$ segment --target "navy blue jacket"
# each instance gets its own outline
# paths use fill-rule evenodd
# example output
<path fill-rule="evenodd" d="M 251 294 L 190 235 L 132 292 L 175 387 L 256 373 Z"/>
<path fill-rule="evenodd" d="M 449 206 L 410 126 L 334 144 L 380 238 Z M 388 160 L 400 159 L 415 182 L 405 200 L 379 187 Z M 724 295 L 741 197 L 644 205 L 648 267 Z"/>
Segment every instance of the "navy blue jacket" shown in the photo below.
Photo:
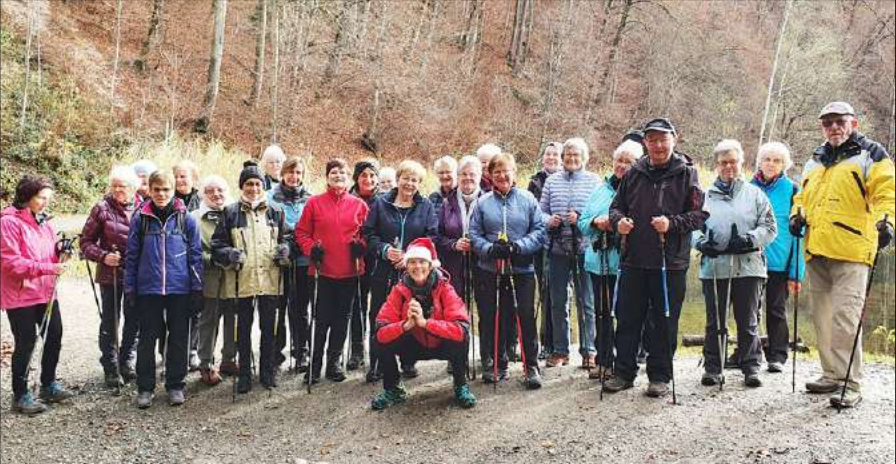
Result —
<path fill-rule="evenodd" d="M 362 232 L 367 242 L 367 249 L 373 265 L 368 272 L 372 277 L 383 280 L 387 280 L 391 277 L 396 277 L 393 272 L 394 268 L 386 256 L 386 251 L 390 245 L 394 245 L 396 237 L 403 251 L 411 241 L 421 237 L 428 237 L 435 242 L 438 234 L 438 222 L 434 206 L 429 200 L 418 193 L 414 197 L 412 207 L 405 212 L 400 211 L 394 204 L 398 190 L 395 188 L 380 195 L 373 201 L 365 223 L 362 228 Z"/>

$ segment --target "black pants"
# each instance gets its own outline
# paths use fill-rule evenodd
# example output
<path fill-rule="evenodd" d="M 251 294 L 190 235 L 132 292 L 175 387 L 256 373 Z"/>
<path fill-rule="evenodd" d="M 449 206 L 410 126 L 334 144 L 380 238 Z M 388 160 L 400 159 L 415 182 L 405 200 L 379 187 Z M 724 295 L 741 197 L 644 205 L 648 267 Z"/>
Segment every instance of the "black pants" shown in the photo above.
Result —
<path fill-rule="evenodd" d="M 768 345 L 765 355 L 768 362 L 784 363 L 788 360 L 789 348 L 789 332 L 786 311 L 786 307 L 789 295 L 788 290 L 788 282 L 789 278 L 785 272 L 768 272 L 768 279 L 766 283 L 766 330 L 768 337 Z"/>
<path fill-rule="evenodd" d="M 494 358 L 496 314 L 498 314 L 498 369 L 505 370 L 508 364 L 507 341 L 510 335 L 506 327 L 519 324 L 521 333 L 519 335 L 523 345 L 523 355 L 527 366 L 537 367 L 538 339 L 534 309 L 535 278 L 533 274 L 517 274 L 502 276 L 500 280 L 500 314 L 496 313 L 499 284 L 496 274 L 482 270 L 479 274 L 480 284 L 476 286 L 479 290 L 477 297 L 479 316 L 480 352 L 483 368 L 488 368 Z M 516 291 L 516 305 L 515 307 L 512 286 Z"/>
<path fill-rule="evenodd" d="M 277 306 L 279 312 L 276 345 L 276 353 L 282 353 L 287 344 L 286 322 L 288 321 L 292 345 L 290 349 L 290 355 L 294 358 L 307 356 L 308 346 L 309 307 L 312 279 L 308 274 L 308 266 L 300 266 L 284 271 L 284 302 Z M 278 364 L 282 358 L 282 354 L 277 357 Z"/>
<path fill-rule="evenodd" d="M 187 373 L 189 335 L 190 329 L 190 295 L 137 295 L 137 310 L 139 314 L 140 335 L 137 353 L 137 389 L 142 392 L 153 392 L 155 388 L 155 374 L 156 364 L 155 349 L 158 340 L 167 338 L 165 354 L 165 390 L 182 390 L 185 386 L 184 379 Z"/>
<path fill-rule="evenodd" d="M 761 359 L 761 344 L 758 332 L 758 315 L 759 295 L 764 279 L 757 277 L 740 277 L 731 279 L 731 291 L 730 296 L 737 328 L 738 355 L 741 369 L 746 375 L 758 372 Z M 727 312 L 724 304 L 728 298 L 729 279 L 716 279 L 716 288 L 714 292 L 712 279 L 702 280 L 706 309 L 706 318 L 705 337 L 703 349 L 705 371 L 718 374 L 722 372 L 722 363 L 720 359 L 719 336 L 727 333 Z M 720 334 L 717 325 L 716 311 L 718 311 Z M 718 295 L 718 306 L 716 306 L 716 295 Z"/>
<path fill-rule="evenodd" d="M 256 308 L 258 313 L 260 334 L 259 367 L 260 373 L 264 374 L 273 372 L 276 367 L 276 361 L 274 357 L 275 341 L 274 329 L 276 324 L 275 320 L 278 309 L 280 296 L 259 296 L 247 298 L 239 298 L 238 304 L 237 325 L 238 336 L 237 345 L 240 373 L 240 377 L 251 377 L 253 364 L 252 353 L 252 330 Z"/>
<path fill-rule="evenodd" d="M 356 297 L 352 306 L 352 310 L 350 326 L 351 341 L 351 355 L 354 356 L 362 357 L 364 352 L 364 335 L 368 326 L 368 317 L 370 289 L 370 281 L 369 277 L 363 276 L 360 282 L 360 289 L 355 288 Z"/>
<path fill-rule="evenodd" d="M 136 350 L 139 324 L 136 306 L 125 300 L 122 285 L 117 288 L 117 296 L 113 285 L 101 285 L 102 317 L 100 323 L 98 342 L 101 355 L 100 362 L 105 372 L 114 372 L 118 366 L 133 363 L 136 357 Z M 114 345 L 115 337 L 119 337 L 119 330 L 121 334 L 119 352 L 115 352 Z M 114 314 L 117 305 L 118 315 Z"/>
<path fill-rule="evenodd" d="M 647 359 L 647 374 L 650 382 L 668 383 L 672 377 L 672 358 L 677 347 L 678 323 L 686 289 L 686 270 L 667 270 L 667 285 L 670 314 L 667 319 L 664 313 L 665 303 L 661 270 L 623 269 L 620 277 L 617 316 L 616 340 L 617 358 L 616 362 L 617 374 L 624 380 L 633 381 L 637 375 L 638 369 L 636 358 L 643 327 L 646 348 L 650 350 Z"/>
<path fill-rule="evenodd" d="M 377 342 L 377 350 L 380 355 L 379 363 L 383 376 L 383 387 L 388 390 L 397 386 L 400 378 L 397 360 L 397 356 L 406 361 L 415 362 L 421 360 L 448 360 L 452 367 L 453 382 L 455 387 L 466 385 L 466 360 L 468 355 L 469 343 L 466 336 L 463 341 L 454 341 L 442 340 L 437 348 L 427 348 L 420 344 L 412 335 L 406 333 L 395 341 L 384 345 Z"/>
<path fill-rule="evenodd" d="M 539 310 L 541 317 L 541 330 L 540 341 L 543 348 L 549 351 L 553 348 L 553 326 L 551 314 L 551 301 L 549 285 L 549 261 L 543 252 L 539 252 L 534 257 L 535 272 L 538 285 L 537 289 L 539 297 Z"/>
<path fill-rule="evenodd" d="M 46 302 L 31 306 L 6 310 L 14 340 L 14 351 L 12 357 L 12 386 L 15 400 L 19 398 L 27 392 L 28 372 L 31 359 L 39 332 L 44 323 L 44 319 L 47 307 Z M 46 334 L 41 362 L 41 384 L 46 386 L 55 380 L 61 345 L 63 329 L 58 301 L 54 301 Z"/>
<path fill-rule="evenodd" d="M 333 279 L 321 276 L 319 280 L 314 312 L 315 321 L 314 344 L 314 355 L 312 361 L 312 372 L 315 376 L 320 373 L 323 361 L 324 349 L 326 349 L 327 361 L 327 366 L 333 366 L 339 363 L 346 340 L 350 316 L 357 286 L 357 278 Z"/>
<path fill-rule="evenodd" d="M 616 275 L 601 276 L 589 272 L 591 279 L 595 301 L 594 303 L 596 323 L 596 335 L 594 344 L 597 350 L 597 365 L 605 367 L 613 367 L 615 360 L 614 346 L 613 309 Z"/>

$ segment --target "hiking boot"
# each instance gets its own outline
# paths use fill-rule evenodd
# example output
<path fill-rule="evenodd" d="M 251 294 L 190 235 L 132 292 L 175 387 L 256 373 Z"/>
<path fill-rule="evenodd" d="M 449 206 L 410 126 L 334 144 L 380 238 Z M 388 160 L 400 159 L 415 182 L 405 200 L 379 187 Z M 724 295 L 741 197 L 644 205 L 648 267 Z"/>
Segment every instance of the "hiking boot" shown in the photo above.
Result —
<path fill-rule="evenodd" d="M 377 369 L 375 365 L 371 365 L 370 369 L 368 371 L 365 376 L 366 383 L 376 383 L 382 380 L 383 376 L 382 372 Z"/>
<path fill-rule="evenodd" d="M 188 367 L 188 372 L 194 372 L 199 370 L 201 362 L 196 350 L 190 352 L 189 356 Z"/>
<path fill-rule="evenodd" d="M 283 365 L 282 364 L 286 362 L 287 358 L 282 352 L 276 352 L 275 355 L 275 364 L 278 368 Z"/>
<path fill-rule="evenodd" d="M 706 386 L 713 386 L 718 385 L 724 382 L 724 379 L 722 375 L 718 373 L 704 372 L 701 378 L 701 385 Z"/>
<path fill-rule="evenodd" d="M 633 387 L 634 383 L 630 381 L 625 380 L 617 376 L 605 381 L 603 386 L 603 390 L 610 393 L 614 393 L 629 389 Z"/>
<path fill-rule="evenodd" d="M 473 408 L 476 404 L 477 400 L 470 390 L 468 384 L 465 384 L 454 389 L 455 397 L 460 407 L 466 409 Z"/>
<path fill-rule="evenodd" d="M 645 393 L 648 397 L 655 398 L 660 398 L 666 396 L 669 392 L 669 384 L 664 382 L 650 382 L 648 388 Z"/>
<path fill-rule="evenodd" d="M 363 354 L 352 354 L 347 362 L 347 366 L 346 367 L 348 371 L 353 371 L 357 370 L 364 365 L 364 359 Z"/>
<path fill-rule="evenodd" d="M 636 363 L 639 364 L 646 364 L 647 358 L 649 353 L 642 348 L 640 348 L 638 353 L 636 357 Z"/>
<path fill-rule="evenodd" d="M 130 363 L 123 363 L 119 365 L 119 372 L 122 379 L 125 383 L 129 383 L 135 381 L 137 377 L 136 372 L 134 366 Z"/>
<path fill-rule="evenodd" d="M 582 359 L 582 363 L 580 367 L 583 369 L 590 370 L 596 367 L 596 355 L 585 355 Z"/>
<path fill-rule="evenodd" d="M 842 384 L 835 380 L 824 377 L 819 377 L 818 379 L 806 383 L 805 386 L 810 393 L 831 393 L 841 388 Z"/>
<path fill-rule="evenodd" d="M 296 358 L 295 371 L 297 373 L 304 373 L 308 371 L 309 365 L 309 361 L 307 355 L 301 355 Z"/>
<path fill-rule="evenodd" d="M 551 354 L 548 349 L 544 348 L 542 348 L 539 352 L 537 357 L 539 361 L 545 361 L 549 358 Z"/>
<path fill-rule="evenodd" d="M 241 394 L 245 394 L 249 393 L 252 389 L 252 381 L 251 376 L 240 375 L 238 378 L 236 385 L 237 393 Z"/>
<path fill-rule="evenodd" d="M 401 377 L 407 379 L 411 379 L 415 378 L 419 376 L 419 372 L 414 364 L 410 364 L 406 365 L 401 365 Z"/>
<path fill-rule="evenodd" d="M 596 365 L 593 369 L 590 370 L 588 378 L 594 380 L 599 380 L 602 378 L 609 378 L 612 374 L 612 369 L 609 367 Z"/>
<path fill-rule="evenodd" d="M 136 402 L 136 406 L 140 409 L 147 409 L 152 406 L 153 396 L 153 392 L 138 392 Z"/>
<path fill-rule="evenodd" d="M 484 371 L 483 372 L 481 377 L 483 382 L 484 383 L 488 384 L 492 384 L 496 383 L 496 378 L 493 370 L 489 369 Z"/>
<path fill-rule="evenodd" d="M 171 406 L 180 406 L 184 404 L 185 400 L 185 395 L 183 389 L 176 389 L 168 391 L 168 404 Z"/>
<path fill-rule="evenodd" d="M 552 367 L 563 366 L 568 365 L 569 361 L 569 355 L 556 354 L 552 354 L 545 363 L 545 367 Z"/>
<path fill-rule="evenodd" d="M 48 404 L 51 403 L 57 403 L 74 397 L 74 393 L 66 389 L 58 382 L 54 381 L 47 385 L 40 388 L 40 397 L 41 401 Z"/>
<path fill-rule="evenodd" d="M 525 374 L 525 385 L 527 389 L 531 390 L 540 389 L 542 386 L 542 379 L 538 367 L 534 366 L 530 366 Z"/>
<path fill-rule="evenodd" d="M 237 363 L 233 361 L 222 361 L 219 366 L 218 370 L 221 375 L 226 376 L 237 376 L 239 372 L 239 367 Z"/>
<path fill-rule="evenodd" d="M 767 371 L 771 373 L 780 373 L 784 371 L 783 363 L 777 362 L 769 362 L 767 366 Z"/>
<path fill-rule="evenodd" d="M 43 404 L 35 401 L 31 393 L 27 392 L 13 402 L 12 410 L 27 416 L 33 416 L 45 412 L 48 408 Z"/>
<path fill-rule="evenodd" d="M 267 389 L 272 389 L 277 387 L 276 374 L 276 370 L 272 370 L 268 372 L 262 372 L 260 375 L 260 381 L 261 385 Z"/>
<path fill-rule="evenodd" d="M 331 363 L 327 368 L 325 373 L 325 377 L 330 380 L 334 382 L 341 382 L 347 379 L 339 363 Z"/>
<path fill-rule="evenodd" d="M 762 381 L 758 374 L 759 373 L 750 373 L 745 375 L 744 383 L 746 387 L 753 388 L 757 388 L 762 386 Z"/>
<path fill-rule="evenodd" d="M 832 407 L 843 408 L 852 408 L 859 404 L 862 400 L 862 396 L 860 392 L 851 388 L 847 388 L 841 402 L 841 391 L 834 393 L 830 398 L 830 403 Z"/>
<path fill-rule="evenodd" d="M 210 386 L 216 386 L 222 381 L 221 377 L 215 369 L 211 368 L 202 368 L 200 370 L 201 380 L 205 385 Z"/>
<path fill-rule="evenodd" d="M 509 377 L 508 369 L 506 367 L 504 368 L 499 368 L 498 375 L 498 381 L 501 382 L 507 381 Z"/>
<path fill-rule="evenodd" d="M 403 385 L 400 384 L 392 389 L 385 390 L 374 398 L 371 403 L 372 410 L 380 411 L 390 406 L 405 403 L 409 395 Z"/>
<path fill-rule="evenodd" d="M 738 352 L 736 348 L 733 353 L 726 359 L 724 365 L 724 369 L 740 369 L 740 360 Z"/>
<path fill-rule="evenodd" d="M 107 388 L 114 389 L 118 389 L 124 386 L 124 381 L 122 377 L 119 373 L 114 370 L 110 370 L 105 372 L 105 384 Z"/>

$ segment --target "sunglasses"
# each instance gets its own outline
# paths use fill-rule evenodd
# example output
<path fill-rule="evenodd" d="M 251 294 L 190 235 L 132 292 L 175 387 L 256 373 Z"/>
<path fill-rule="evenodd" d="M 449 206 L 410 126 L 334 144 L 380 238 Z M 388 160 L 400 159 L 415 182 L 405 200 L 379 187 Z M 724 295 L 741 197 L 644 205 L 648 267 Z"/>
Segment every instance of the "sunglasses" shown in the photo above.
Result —
<path fill-rule="evenodd" d="M 829 128 L 835 125 L 842 127 L 846 127 L 849 123 L 850 120 L 845 118 L 838 119 L 834 119 L 822 120 L 821 124 L 825 128 Z"/>

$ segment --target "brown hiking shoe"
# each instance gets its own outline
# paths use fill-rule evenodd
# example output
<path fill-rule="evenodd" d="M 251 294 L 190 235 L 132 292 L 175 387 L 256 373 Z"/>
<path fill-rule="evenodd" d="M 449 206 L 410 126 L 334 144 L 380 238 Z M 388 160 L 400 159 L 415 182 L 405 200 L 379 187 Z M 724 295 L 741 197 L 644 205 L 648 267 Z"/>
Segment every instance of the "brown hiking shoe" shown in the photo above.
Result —
<path fill-rule="evenodd" d="M 831 393 L 840 389 L 842 385 L 842 383 L 835 380 L 824 377 L 819 377 L 818 379 L 806 383 L 806 389 L 811 393 Z"/>
<path fill-rule="evenodd" d="M 228 376 L 234 376 L 238 375 L 239 371 L 239 367 L 237 363 L 233 361 L 222 361 L 219 366 L 219 370 L 220 374 Z"/>
<path fill-rule="evenodd" d="M 564 366 L 569 364 L 569 356 L 567 355 L 556 354 L 552 354 L 545 363 L 545 367 L 549 367 Z"/>
<path fill-rule="evenodd" d="M 591 369 L 589 373 L 589 379 L 595 380 L 600 380 L 602 377 L 607 379 L 612 376 L 612 369 L 608 367 L 604 366 L 595 366 L 595 368 Z"/>
<path fill-rule="evenodd" d="M 588 356 L 584 356 L 582 361 L 581 368 L 583 369 L 590 370 L 595 368 L 596 366 L 596 356 L 592 355 L 586 355 Z"/>
<path fill-rule="evenodd" d="M 214 386 L 221 383 L 222 379 L 216 370 L 212 368 L 204 368 L 200 369 L 201 381 L 205 384 L 209 386 Z"/>

